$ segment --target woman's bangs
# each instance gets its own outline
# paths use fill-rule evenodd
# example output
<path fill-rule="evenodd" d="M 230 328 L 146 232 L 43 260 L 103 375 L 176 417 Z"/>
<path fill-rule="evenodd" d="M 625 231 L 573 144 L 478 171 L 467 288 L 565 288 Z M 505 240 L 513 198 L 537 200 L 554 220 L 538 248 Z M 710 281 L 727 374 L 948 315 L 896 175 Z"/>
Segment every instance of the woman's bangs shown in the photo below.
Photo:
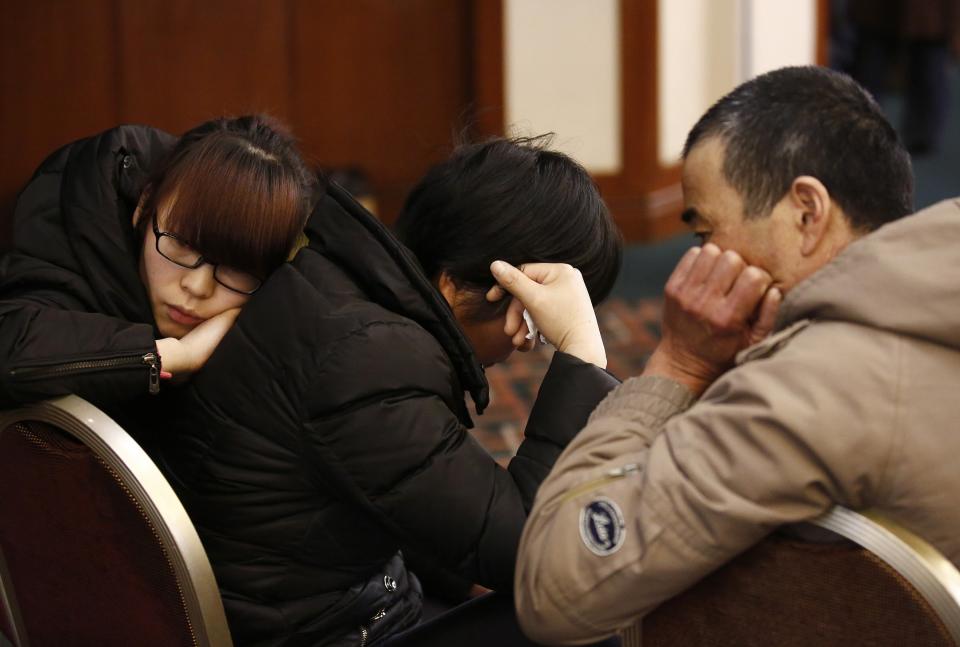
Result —
<path fill-rule="evenodd" d="M 240 154 L 222 156 L 198 155 L 184 163 L 167 177 L 161 189 L 172 201 L 161 228 L 182 238 L 210 261 L 231 266 L 264 277 L 285 260 L 297 234 L 303 226 L 304 205 L 299 188 L 274 165 L 236 151 Z"/>

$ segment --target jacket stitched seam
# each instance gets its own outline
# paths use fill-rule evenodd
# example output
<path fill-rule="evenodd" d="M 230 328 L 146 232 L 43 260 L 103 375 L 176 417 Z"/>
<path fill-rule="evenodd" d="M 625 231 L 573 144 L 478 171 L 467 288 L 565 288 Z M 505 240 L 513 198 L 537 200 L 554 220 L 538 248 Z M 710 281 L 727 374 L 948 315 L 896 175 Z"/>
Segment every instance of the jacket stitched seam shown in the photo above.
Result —
<path fill-rule="evenodd" d="M 657 387 L 665 388 L 666 378 L 655 378 L 657 382 L 641 377 L 626 381 L 605 397 L 597 407 L 589 422 L 611 416 L 622 419 L 625 414 L 641 414 L 659 421 L 660 426 L 674 416 L 689 408 L 695 401 L 692 394 L 680 392 L 682 385 L 670 381 L 677 389 L 670 394 L 660 393 Z M 663 410 L 655 412 L 651 409 Z M 639 405 L 633 403 L 645 403 Z"/>
<path fill-rule="evenodd" d="M 902 409 L 901 405 L 902 399 L 902 388 L 905 340 L 899 337 L 895 339 L 896 347 L 896 356 L 895 369 L 896 377 L 893 402 L 894 408 L 891 424 L 893 435 L 880 471 L 877 490 L 875 494 L 878 500 L 884 499 L 890 484 L 888 474 L 895 454 L 900 454 L 894 450 L 900 448 L 905 440 L 905 434 L 901 420 Z"/>

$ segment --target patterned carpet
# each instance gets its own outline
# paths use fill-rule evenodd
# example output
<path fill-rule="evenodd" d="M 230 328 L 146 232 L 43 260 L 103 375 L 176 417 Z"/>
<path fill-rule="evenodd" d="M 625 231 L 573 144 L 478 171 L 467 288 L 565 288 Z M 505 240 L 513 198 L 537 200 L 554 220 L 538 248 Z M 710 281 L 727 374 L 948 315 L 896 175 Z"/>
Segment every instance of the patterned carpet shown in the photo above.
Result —
<path fill-rule="evenodd" d="M 539 346 L 529 353 L 514 353 L 506 363 L 488 368 L 486 374 L 490 385 L 491 403 L 482 416 L 474 416 L 475 428 L 471 431 L 481 444 L 505 467 L 519 446 L 529 412 L 554 351 L 551 347 Z M 658 298 L 631 299 L 611 298 L 598 309 L 598 319 L 608 355 L 608 370 L 622 380 L 640 373 L 659 336 L 659 325 L 662 301 Z"/>

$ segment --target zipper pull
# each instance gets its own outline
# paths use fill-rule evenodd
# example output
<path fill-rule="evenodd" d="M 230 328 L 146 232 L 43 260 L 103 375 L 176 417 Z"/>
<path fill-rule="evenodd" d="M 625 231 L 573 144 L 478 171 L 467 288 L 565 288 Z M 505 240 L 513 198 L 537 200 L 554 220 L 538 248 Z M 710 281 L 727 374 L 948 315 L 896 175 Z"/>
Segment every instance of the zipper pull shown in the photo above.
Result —
<path fill-rule="evenodd" d="M 617 468 L 609 470 L 606 474 L 609 477 L 622 477 L 632 473 L 639 472 L 641 467 L 635 463 L 629 463 Z"/>
<path fill-rule="evenodd" d="M 563 504 L 583 494 L 599 488 L 612 482 L 631 475 L 641 473 L 644 467 L 637 463 L 628 463 L 619 467 L 607 470 L 600 476 L 570 489 L 561 496 L 554 504 Z"/>
<path fill-rule="evenodd" d="M 158 394 L 160 390 L 160 368 L 157 354 L 148 351 L 142 358 L 143 363 L 149 366 L 150 370 L 149 377 L 149 392 L 152 396 Z"/>

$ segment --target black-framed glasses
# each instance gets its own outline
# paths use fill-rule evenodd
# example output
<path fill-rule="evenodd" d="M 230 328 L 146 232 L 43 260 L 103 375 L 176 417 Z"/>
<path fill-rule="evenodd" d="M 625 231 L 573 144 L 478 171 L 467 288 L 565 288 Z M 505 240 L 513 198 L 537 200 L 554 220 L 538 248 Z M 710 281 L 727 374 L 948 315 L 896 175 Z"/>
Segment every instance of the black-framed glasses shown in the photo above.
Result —
<path fill-rule="evenodd" d="M 183 240 L 173 233 L 160 231 L 156 216 L 151 219 L 157 252 L 167 260 L 181 267 L 189 269 L 195 269 L 206 263 L 210 264 L 213 268 L 214 279 L 229 290 L 246 295 L 252 295 L 261 287 L 262 281 L 259 277 L 233 267 L 210 262 Z"/>

